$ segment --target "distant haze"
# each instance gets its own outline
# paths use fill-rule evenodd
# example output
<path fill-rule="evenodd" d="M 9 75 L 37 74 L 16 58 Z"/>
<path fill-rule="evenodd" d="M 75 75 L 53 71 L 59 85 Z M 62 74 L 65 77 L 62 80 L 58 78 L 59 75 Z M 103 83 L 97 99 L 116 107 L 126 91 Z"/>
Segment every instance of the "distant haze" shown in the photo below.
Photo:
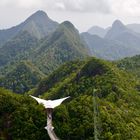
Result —
<path fill-rule="evenodd" d="M 132 23 L 140 23 L 140 1 L 138 0 L 107 0 L 76 0 L 78 1 L 72 0 L 1 0 L 0 3 L 0 18 L 1 20 L 0 25 L 0 29 L 2 29 L 10 27 L 16 25 L 21 22 L 25 20 L 27 17 L 33 13 L 38 10 L 43 10 L 47 13 L 50 18 L 58 22 L 62 22 L 66 20 L 70 21 L 82 32 L 87 30 L 91 27 L 97 25 L 105 28 L 106 27 L 110 26 L 114 20 L 119 19 L 125 23 L 125 24 Z"/>

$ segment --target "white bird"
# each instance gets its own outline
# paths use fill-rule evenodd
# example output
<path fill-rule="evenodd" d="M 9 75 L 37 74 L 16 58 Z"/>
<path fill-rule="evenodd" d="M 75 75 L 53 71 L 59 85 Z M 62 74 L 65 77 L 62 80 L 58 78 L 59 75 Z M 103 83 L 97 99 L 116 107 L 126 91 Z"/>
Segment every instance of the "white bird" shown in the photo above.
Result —
<path fill-rule="evenodd" d="M 46 100 L 35 97 L 30 95 L 30 96 L 36 100 L 39 104 L 44 104 L 42 105 L 46 108 L 52 108 L 52 109 L 58 106 L 65 100 L 68 98 L 70 98 L 70 96 L 64 98 L 53 100 Z"/>

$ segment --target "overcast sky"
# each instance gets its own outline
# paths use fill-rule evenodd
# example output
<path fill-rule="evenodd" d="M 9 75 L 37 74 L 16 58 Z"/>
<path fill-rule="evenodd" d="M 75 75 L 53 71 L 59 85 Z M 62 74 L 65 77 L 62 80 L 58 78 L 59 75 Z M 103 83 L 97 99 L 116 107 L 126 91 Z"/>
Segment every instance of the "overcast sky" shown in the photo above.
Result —
<path fill-rule="evenodd" d="M 106 27 L 110 26 L 115 19 L 119 19 L 126 24 L 131 23 L 140 23 L 140 0 L 0 0 L 0 29 L 2 29 L 10 27 L 18 24 L 23 21 L 29 16 L 38 10 L 43 10 L 47 13 L 50 18 L 60 23 L 66 20 L 68 20 L 72 22 L 76 27 L 78 29 L 82 32 L 83 31 L 85 31 L 92 26 L 97 25 L 102 27 Z"/>

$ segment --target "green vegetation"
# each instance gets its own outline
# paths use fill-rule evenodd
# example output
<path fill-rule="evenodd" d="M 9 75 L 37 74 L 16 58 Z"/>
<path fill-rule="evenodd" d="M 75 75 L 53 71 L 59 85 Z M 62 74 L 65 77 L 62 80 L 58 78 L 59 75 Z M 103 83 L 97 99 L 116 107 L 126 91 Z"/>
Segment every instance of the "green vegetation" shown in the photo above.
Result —
<path fill-rule="evenodd" d="M 43 98 L 50 99 L 58 98 L 63 97 L 70 95 L 72 100 L 65 105 L 58 107 L 54 113 L 54 123 L 56 132 L 58 136 L 62 139 L 79 140 L 77 139 L 91 140 L 95 138 L 95 133 L 97 138 L 106 140 L 110 139 L 115 140 L 115 139 L 119 140 L 134 139 L 139 139 L 140 135 L 139 131 L 140 129 L 139 122 L 140 124 L 140 96 L 139 92 L 137 88 L 138 81 L 131 75 L 119 69 L 112 64 L 108 62 L 98 59 L 92 58 L 86 61 L 80 62 L 73 62 L 66 64 L 61 67 L 47 78 L 42 81 L 34 93 L 35 94 L 39 93 Z"/>
<path fill-rule="evenodd" d="M 81 61 L 70 61 L 72 62 L 68 62 L 60 67 L 55 71 L 52 73 L 46 78 L 41 81 L 34 93 L 36 95 L 40 95 L 54 86 L 54 84 L 56 84 L 60 82 L 60 84 L 62 80 L 63 81 L 67 78 L 74 73 L 79 70 L 79 69 L 83 64 L 83 62 Z"/>
<path fill-rule="evenodd" d="M 32 36 L 27 32 L 23 32 L 8 42 L 1 48 L 0 49 L 0 77 L 2 77 L 0 81 L 0 86 L 4 87 L 13 91 L 17 93 L 23 93 L 29 90 L 35 86 L 40 80 L 40 71 L 45 74 L 48 75 L 62 64 L 69 61 L 74 60 L 82 59 L 88 56 L 88 52 L 81 40 L 78 32 L 75 28 L 70 22 L 67 21 L 61 24 L 60 24 L 56 31 L 49 35 L 44 39 L 38 40 Z M 36 67 L 27 65 L 24 67 L 29 67 L 27 68 L 20 68 L 24 66 L 21 65 L 16 68 L 15 68 L 17 64 L 23 60 L 26 61 L 30 61 Z M 34 73 L 33 71 L 38 71 L 39 74 Z"/>
<path fill-rule="evenodd" d="M 45 129 L 44 128 L 46 124 L 46 117 L 44 109 L 41 105 L 37 105 L 37 103 L 27 96 L 23 96 L 17 95 L 1 88 L 0 89 L 0 139 L 3 140 L 7 140 L 11 139 L 16 140 L 32 140 L 30 139 L 37 140 L 46 140 L 48 137 Z"/>
<path fill-rule="evenodd" d="M 31 35 L 26 31 L 22 32 L 20 32 L 17 36 L 5 43 L 1 49 L 0 47 L 0 67 L 4 66 L 9 63 L 12 62 L 17 61 L 15 62 L 26 59 L 29 55 L 29 53 L 33 48 L 34 47 L 35 47 L 38 41 L 36 38 Z"/>
<path fill-rule="evenodd" d="M 131 58 L 126 58 L 116 62 L 109 62 L 94 58 L 87 58 L 89 55 L 88 49 L 92 51 L 93 55 L 107 59 L 114 60 L 126 56 L 137 54 L 139 50 L 138 48 L 140 43 L 138 35 L 126 28 L 123 24 L 118 21 L 114 24 L 116 28 L 112 27 L 111 31 L 112 40 L 108 37 L 104 38 L 104 39 L 94 35 L 84 34 L 80 36 L 78 31 L 70 22 L 66 21 L 59 25 L 53 21 L 42 11 L 38 11 L 21 24 L 10 29 L 0 31 L 0 140 L 44 140 L 49 139 L 46 131 L 44 128 L 46 125 L 46 112 L 42 105 L 39 105 L 27 95 L 30 94 L 46 99 L 55 99 L 68 96 L 72 97 L 60 106 L 56 108 L 53 115 L 55 131 L 58 136 L 63 140 L 91 140 L 95 139 L 108 140 L 139 140 L 140 136 L 140 63 L 140 54 Z M 120 34 L 117 38 L 112 36 L 112 35 Z M 81 38 L 82 36 L 85 39 L 85 43 Z M 84 46 L 86 41 L 88 48 Z M 22 94 L 21 96 L 14 93 Z M 11 91 L 5 90 L 10 89 Z"/>
<path fill-rule="evenodd" d="M 40 80 L 46 76 L 39 70 L 39 69 L 34 66 L 31 62 L 24 61 L 20 63 L 16 66 L 17 67 L 12 69 L 14 70 L 12 70 L 8 73 L 4 77 L 0 78 L 0 86 L 3 87 L 4 87 L 11 90 L 16 93 L 24 93 L 35 87 L 39 82 L 40 81 L 42 81 Z"/>
<path fill-rule="evenodd" d="M 85 47 L 82 41 L 78 32 L 70 22 L 66 21 L 59 25 L 59 26 L 54 33 L 50 34 L 37 48 L 31 55 L 31 59 L 34 64 L 39 67 L 39 69 L 48 75 L 50 73 L 60 66 L 62 64 L 73 60 L 82 59 L 88 56 L 88 51 Z"/>
<path fill-rule="evenodd" d="M 117 62 L 117 66 L 120 68 L 129 72 L 132 73 L 140 78 L 140 55 L 136 55 L 136 56 L 130 58 L 126 58 L 121 60 Z"/>
<path fill-rule="evenodd" d="M 106 140 L 138 140 L 140 136 L 140 93 L 137 87 L 139 82 L 136 77 L 118 68 L 112 63 L 94 58 L 89 59 L 84 61 L 72 61 L 63 65 L 51 74 L 41 82 L 36 89 L 30 91 L 29 94 L 39 95 L 43 98 L 48 99 L 55 99 L 67 96 L 71 96 L 71 99 L 68 100 L 60 106 L 56 108 L 53 115 L 54 120 L 54 124 L 56 134 L 63 140 L 69 139 L 70 140 L 92 140 L 96 138 Z M 44 127 L 46 124 L 46 120 L 45 113 L 42 106 L 37 104 L 33 99 L 26 95 L 17 95 L 6 90 L 0 88 L 0 121 L 1 125 L 0 130 L 0 138 L 6 140 L 9 138 L 16 140 L 22 139 L 26 140 L 33 139 L 40 140 L 44 140 L 48 137 Z"/>

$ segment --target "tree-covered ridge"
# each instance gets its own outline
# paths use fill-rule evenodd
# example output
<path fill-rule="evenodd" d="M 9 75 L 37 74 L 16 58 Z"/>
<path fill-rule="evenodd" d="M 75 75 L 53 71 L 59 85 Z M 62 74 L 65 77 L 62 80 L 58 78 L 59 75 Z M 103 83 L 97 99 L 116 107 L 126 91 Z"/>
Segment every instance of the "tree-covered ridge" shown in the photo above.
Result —
<path fill-rule="evenodd" d="M 75 28 L 70 22 L 66 21 L 58 26 L 58 28 L 54 32 L 50 34 L 46 37 L 40 40 L 39 40 L 32 35 L 26 31 L 20 32 L 17 36 L 10 40 L 1 48 L 0 49 L 0 77 L 2 77 L 0 85 L 7 88 L 12 90 L 17 93 L 21 92 L 22 93 L 34 87 L 30 85 L 35 85 L 34 83 L 37 83 L 38 80 L 34 79 L 35 82 L 33 83 L 28 81 L 32 81 L 30 76 L 25 77 L 30 79 L 23 80 L 23 78 L 20 83 L 18 81 L 14 82 L 12 81 L 20 79 L 16 72 L 13 72 L 17 74 L 14 74 L 10 71 L 15 71 L 14 68 L 16 64 L 24 60 L 25 61 L 30 61 L 41 71 L 47 75 L 49 74 L 61 65 L 66 62 L 68 62 L 72 60 L 82 59 L 88 56 L 88 51 L 85 47 L 83 42 L 82 41 L 78 32 Z M 28 82 L 29 86 L 25 87 Z M 17 85 L 21 85 L 19 86 L 17 91 Z M 25 75 L 30 75 L 26 73 Z M 14 75 L 14 79 L 13 77 L 12 75 Z"/>
<path fill-rule="evenodd" d="M 140 77 L 140 55 L 136 55 L 136 56 L 130 58 L 126 58 L 121 60 L 117 62 L 117 66 L 120 67 L 120 68 L 125 70 L 136 75 L 136 76 Z"/>
<path fill-rule="evenodd" d="M 123 88 L 128 88 L 130 87 L 127 87 L 125 82 L 130 78 L 132 79 L 126 84 L 131 84 L 130 88 L 131 87 L 133 86 L 136 84 L 135 79 L 133 79 L 131 75 L 127 75 L 125 72 L 120 70 L 111 63 L 110 63 L 106 61 L 94 58 L 91 58 L 91 59 L 84 61 L 74 61 L 70 63 L 67 63 L 55 71 L 49 76 L 41 82 L 38 88 L 38 90 L 44 86 L 47 85 L 46 86 L 50 84 L 48 83 L 51 83 L 51 87 L 53 87 L 57 84 L 60 84 L 62 81 L 67 80 L 70 78 L 71 80 L 71 73 L 73 76 L 73 78 L 71 82 L 76 86 L 78 86 L 77 83 L 81 83 L 81 79 L 83 82 L 85 78 L 89 80 L 90 79 L 94 87 L 95 87 L 96 89 L 98 84 L 98 88 L 102 87 L 102 82 L 104 83 L 103 85 L 110 83 L 110 85 L 114 83 L 114 85 L 118 84 L 118 88 L 120 86 Z M 39 94 L 42 94 L 51 90 L 51 88 L 47 88 L 46 89 L 40 91 L 43 91 Z M 57 77 L 62 77 L 58 80 L 57 81 Z M 85 84 L 85 86 L 87 86 L 88 87 L 90 85 Z M 63 76 L 64 73 L 67 76 Z M 56 78 L 56 82 L 54 82 L 55 80 Z M 66 96 L 66 92 L 65 95 L 63 96 Z M 42 83 L 43 86 L 41 86 Z M 61 95 L 62 97 L 62 92 Z M 44 82 L 46 81 L 46 83 Z M 60 95 L 59 93 L 58 95 Z M 65 86 L 66 88 L 66 85 Z"/>
<path fill-rule="evenodd" d="M 123 140 L 130 139 L 139 139 L 140 135 L 139 136 L 140 125 L 139 127 L 140 119 L 140 109 L 139 111 L 140 103 L 140 95 L 137 89 L 137 81 L 134 77 L 119 69 L 112 64 L 108 62 L 99 59 L 91 58 L 91 59 L 83 62 L 77 63 L 77 70 L 76 67 L 76 63 L 70 64 L 74 66 L 69 68 L 70 63 L 65 65 L 61 67 L 57 70 L 58 77 L 62 77 L 65 72 L 64 78 L 57 78 L 56 71 L 49 77 L 40 84 L 37 90 L 38 92 L 41 88 L 42 93 L 42 97 L 47 99 L 58 98 L 67 96 L 71 96 L 71 101 L 65 105 L 61 105 L 57 110 L 54 115 L 55 121 L 56 132 L 61 139 L 79 140 L 82 138 L 86 140 L 90 140 L 95 138 L 96 135 L 100 139 L 106 139 L 104 140 L 113 139 L 119 139 Z M 69 73 L 69 69 L 71 69 L 72 73 Z M 56 80 L 58 82 L 52 82 Z M 68 70 L 68 75 L 66 74 Z"/>
<path fill-rule="evenodd" d="M 45 77 L 45 75 L 36 67 L 30 62 L 28 61 L 23 61 L 21 62 L 14 67 L 16 68 L 12 68 L 14 69 L 5 75 L 7 76 L 2 77 L 0 80 L 0 86 L 3 87 L 4 87 L 11 90 L 16 93 L 24 93 L 35 87 L 39 82 L 41 79 Z"/>
<path fill-rule="evenodd" d="M 87 140 L 91 140 L 95 138 L 107 140 L 110 139 L 114 140 L 139 139 L 140 135 L 139 131 L 140 129 L 140 109 L 140 94 L 136 87 L 138 83 L 134 77 L 124 71 L 120 70 L 111 63 L 109 62 L 93 58 L 83 61 L 74 61 L 65 64 L 51 74 L 45 79 L 41 82 L 37 89 L 31 94 L 37 94 L 39 90 L 42 98 L 51 99 L 55 99 L 66 96 L 70 95 L 71 99 L 54 110 L 54 116 L 53 114 L 55 131 L 59 137 L 63 140 L 80 140 L 82 139 Z M 46 124 L 46 118 L 42 106 L 39 105 L 28 96 L 26 95 L 17 95 L 1 88 L 0 89 L 0 121 L 1 125 L 0 130 L 0 138 L 6 140 L 9 138 L 16 140 L 28 140 L 30 139 L 43 140 L 47 139 L 46 130 L 43 129 Z"/>
<path fill-rule="evenodd" d="M 35 65 L 42 71 L 47 74 L 51 73 L 51 72 L 57 68 L 62 64 L 69 61 L 74 60 L 80 59 L 84 58 L 89 55 L 88 50 L 84 45 L 83 41 L 81 39 L 79 34 L 77 30 L 70 22 L 66 21 L 58 26 L 58 28 L 53 32 L 47 35 L 47 37 L 40 39 L 40 40 L 27 31 L 23 31 L 18 33 L 15 37 L 5 43 L 0 49 L 0 75 L 4 73 L 3 71 L 9 71 L 13 64 L 17 63 L 23 60 L 29 60 Z"/>
<path fill-rule="evenodd" d="M 44 73 L 48 74 L 50 73 L 57 68 L 62 64 L 73 60 L 82 59 L 88 56 L 89 54 L 88 50 L 84 45 L 83 41 L 82 41 L 78 32 L 75 28 L 70 22 L 66 21 L 59 25 L 55 32 L 54 32 L 51 34 L 46 38 L 42 42 L 35 50 L 31 55 L 30 59 L 31 59 L 33 63 L 39 67 Z"/>
<path fill-rule="evenodd" d="M 54 85 L 63 81 L 71 75 L 71 74 L 77 72 L 75 71 L 79 71 L 79 68 L 83 65 L 83 61 L 70 61 L 72 62 L 68 62 L 64 64 L 56 70 L 49 75 L 49 76 L 45 78 L 41 81 L 36 89 L 34 94 L 36 95 L 40 95 L 42 94 L 53 87 L 54 87 Z"/>
<path fill-rule="evenodd" d="M 1 88 L 0 89 L 0 139 L 3 140 L 7 140 L 11 139 L 16 140 L 27 140 L 31 139 L 36 140 L 43 140 L 48 139 L 48 137 L 45 129 L 44 128 L 46 125 L 46 115 L 44 109 L 41 105 L 37 105 L 37 103 L 27 96 L 25 96 L 17 95 Z"/>
<path fill-rule="evenodd" d="M 16 36 L 7 42 L 0 48 L 0 67 L 4 66 L 9 63 L 11 62 L 18 61 L 25 59 L 29 56 L 30 51 L 36 46 L 38 42 L 37 38 L 36 38 L 31 35 L 26 31 L 22 32 L 21 32 Z"/>

